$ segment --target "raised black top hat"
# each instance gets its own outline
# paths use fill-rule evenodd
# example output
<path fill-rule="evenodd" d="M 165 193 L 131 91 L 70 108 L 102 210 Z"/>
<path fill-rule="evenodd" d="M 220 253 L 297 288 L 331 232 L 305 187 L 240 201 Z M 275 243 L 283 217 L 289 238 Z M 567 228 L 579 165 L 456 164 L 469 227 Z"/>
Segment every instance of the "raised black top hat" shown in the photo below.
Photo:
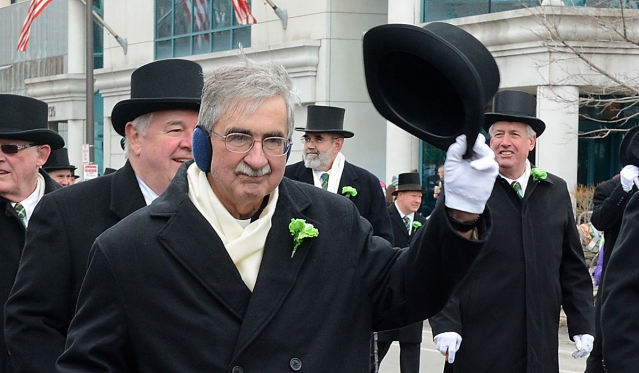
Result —
<path fill-rule="evenodd" d="M 13 139 L 27 141 L 31 141 L 37 144 L 47 144 L 53 149 L 58 149 L 64 147 L 64 140 L 58 133 L 52 130 L 48 129 L 48 105 L 44 102 L 39 100 L 24 96 L 8 94 L 0 94 L 0 138 L 7 139 Z"/>
<path fill-rule="evenodd" d="M 77 169 L 74 165 L 70 165 L 68 157 L 68 148 L 60 148 L 62 149 L 53 150 L 49 156 L 46 163 L 41 167 L 47 172 L 58 170 L 68 170 L 73 171 Z"/>
<path fill-rule="evenodd" d="M 484 128 L 487 132 L 491 125 L 498 121 L 515 122 L 520 122 L 530 125 L 538 137 L 544 132 L 546 126 L 542 120 L 536 117 L 536 98 L 531 94 L 520 91 L 506 90 L 497 93 L 494 98 L 493 105 L 493 112 L 486 113 L 486 118 L 484 124 Z"/>
<path fill-rule="evenodd" d="M 427 191 L 423 189 L 420 182 L 420 178 L 419 173 L 413 172 L 409 173 L 403 173 L 398 175 L 398 184 L 396 189 L 391 193 L 396 196 L 398 192 L 405 191 L 419 191 L 425 194 Z"/>
<path fill-rule="evenodd" d="M 388 120 L 408 132 L 441 149 L 447 149 L 459 134 L 466 134 L 471 145 L 480 131 L 486 106 L 498 89 L 500 78 L 496 62 L 484 45 L 469 33 L 456 26 L 441 22 L 434 22 L 421 27 L 404 24 L 388 24 L 375 27 L 365 33 L 363 41 L 364 65 L 367 88 L 373 104 L 379 113 Z"/>
<path fill-rule="evenodd" d="M 204 80 L 201 66 L 193 61 L 177 59 L 166 59 L 152 62 L 136 69 L 131 76 L 131 98 L 117 103 L 113 109 L 111 119 L 113 127 L 120 136 L 125 136 L 125 127 L 127 123 L 142 115 L 155 111 L 181 109 L 199 110 Z"/>
<path fill-rule="evenodd" d="M 631 163 L 628 152 L 631 141 L 639 131 L 639 125 L 628 130 L 622 139 L 619 150 L 619 158 L 622 168 L 630 164 L 634 164 L 639 166 L 639 164 Z M 639 145 L 639 143 L 632 143 L 636 145 Z"/>
<path fill-rule="evenodd" d="M 626 154 L 627 160 L 627 164 L 623 165 L 633 165 L 639 167 L 639 136 L 636 135 L 632 135 L 627 148 Z"/>
<path fill-rule="evenodd" d="M 295 130 L 298 131 L 324 133 L 336 133 L 346 138 L 350 138 L 354 136 L 354 133 L 343 129 L 345 109 L 338 107 L 311 105 L 307 106 L 307 120 L 306 127 L 296 127 Z"/>

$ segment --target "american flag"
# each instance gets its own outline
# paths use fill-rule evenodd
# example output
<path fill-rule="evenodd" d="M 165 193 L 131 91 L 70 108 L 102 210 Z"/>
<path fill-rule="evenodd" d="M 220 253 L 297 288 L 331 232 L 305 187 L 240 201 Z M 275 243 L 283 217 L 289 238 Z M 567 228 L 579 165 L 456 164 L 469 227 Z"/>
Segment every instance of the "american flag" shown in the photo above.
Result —
<path fill-rule="evenodd" d="M 44 9 L 52 0 L 31 0 L 28 10 L 26 18 L 21 30 L 17 47 L 17 50 L 22 51 L 26 51 L 27 45 L 29 41 L 31 27 L 33 22 L 40 14 Z"/>
<path fill-rule="evenodd" d="M 207 0 L 194 0 L 194 3 L 190 0 L 182 0 L 181 2 L 188 18 L 189 19 L 193 19 L 195 32 L 206 31 L 210 29 Z M 200 48 L 208 48 L 209 40 L 209 34 L 204 34 L 196 36 L 196 45 Z"/>
<path fill-rule="evenodd" d="M 256 24 L 257 21 L 251 12 L 250 8 L 248 4 L 247 0 L 232 0 L 233 5 L 236 17 L 238 23 L 242 25 L 249 24 Z"/>

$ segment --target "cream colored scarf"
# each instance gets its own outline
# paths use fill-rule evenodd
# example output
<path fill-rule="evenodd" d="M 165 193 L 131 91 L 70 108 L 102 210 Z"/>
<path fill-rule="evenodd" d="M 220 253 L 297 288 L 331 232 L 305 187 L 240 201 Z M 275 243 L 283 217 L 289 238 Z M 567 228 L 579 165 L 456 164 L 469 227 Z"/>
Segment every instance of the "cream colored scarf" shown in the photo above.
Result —
<path fill-rule="evenodd" d="M 238 270 L 243 280 L 249 289 L 253 291 L 257 278 L 263 254 L 266 239 L 271 227 L 271 220 L 274 213 L 279 194 L 277 187 L 270 196 L 269 201 L 258 219 L 243 228 L 240 224 L 226 209 L 211 188 L 205 173 L 200 170 L 194 163 L 189 167 L 187 174 L 189 197 L 195 206 L 211 225 L 223 242 L 228 253 Z"/>
<path fill-rule="evenodd" d="M 339 185 L 343 171 L 345 161 L 345 157 L 340 151 L 334 160 L 330 170 L 329 176 L 329 180 L 327 188 L 328 191 L 337 194 L 338 192 Z M 313 171 L 314 185 L 321 188 L 322 182 L 318 175 L 318 173 Z"/>

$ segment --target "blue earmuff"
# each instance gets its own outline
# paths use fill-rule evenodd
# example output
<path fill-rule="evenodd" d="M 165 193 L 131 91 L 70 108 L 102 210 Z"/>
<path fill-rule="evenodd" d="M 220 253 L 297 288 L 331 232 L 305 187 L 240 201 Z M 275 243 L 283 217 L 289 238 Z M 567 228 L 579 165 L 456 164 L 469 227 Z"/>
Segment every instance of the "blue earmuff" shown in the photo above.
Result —
<path fill-rule="evenodd" d="M 212 149 L 209 132 L 202 127 L 202 126 L 198 124 L 195 129 L 192 136 L 192 151 L 194 159 L 196 164 L 200 170 L 206 173 L 210 172 L 211 163 L 212 155 Z"/>

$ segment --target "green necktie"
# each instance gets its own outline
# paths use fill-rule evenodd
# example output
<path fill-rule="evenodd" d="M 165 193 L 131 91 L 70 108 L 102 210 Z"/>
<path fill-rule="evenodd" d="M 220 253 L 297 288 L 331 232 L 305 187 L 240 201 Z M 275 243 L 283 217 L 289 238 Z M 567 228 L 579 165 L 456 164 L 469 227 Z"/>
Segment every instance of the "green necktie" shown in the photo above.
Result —
<path fill-rule="evenodd" d="M 327 173 L 323 173 L 320 178 L 321 178 L 322 182 L 322 186 L 321 184 L 322 189 L 327 190 L 328 184 L 329 174 Z"/>
<path fill-rule="evenodd" d="M 24 207 L 24 206 L 19 203 L 16 203 L 14 207 L 14 208 L 18 215 L 24 227 L 25 226 L 26 228 L 26 211 Z"/>
<path fill-rule="evenodd" d="M 404 216 L 403 218 L 407 231 L 410 233 L 411 230 L 410 219 L 408 216 Z"/>
<path fill-rule="evenodd" d="M 513 181 L 511 184 L 511 185 L 516 192 L 520 200 L 524 197 L 521 195 L 521 191 L 522 189 L 520 183 L 516 181 Z"/>

